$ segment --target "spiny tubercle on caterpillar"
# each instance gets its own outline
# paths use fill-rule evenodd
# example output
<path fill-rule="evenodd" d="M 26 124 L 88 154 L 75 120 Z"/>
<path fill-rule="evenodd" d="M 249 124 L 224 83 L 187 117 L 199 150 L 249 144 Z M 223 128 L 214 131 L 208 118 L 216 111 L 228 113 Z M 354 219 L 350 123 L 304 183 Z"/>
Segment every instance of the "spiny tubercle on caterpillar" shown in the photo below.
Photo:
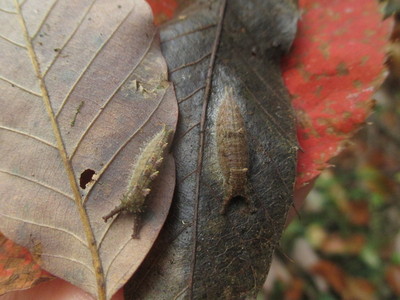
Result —
<path fill-rule="evenodd" d="M 151 191 L 151 184 L 158 175 L 163 162 L 164 157 L 170 137 L 173 132 L 174 131 L 167 129 L 165 125 L 149 142 L 138 157 L 137 162 L 134 167 L 130 181 L 128 185 L 127 191 L 123 196 L 121 200 L 121 204 L 116 207 L 108 214 L 103 217 L 105 222 L 110 218 L 123 211 L 126 211 L 133 214 L 134 221 L 132 237 L 136 239 L 139 238 L 139 230 L 141 213 L 144 211 L 146 198 Z"/>
<path fill-rule="evenodd" d="M 249 205 L 251 203 L 248 196 L 247 175 L 249 168 L 249 156 L 248 145 L 244 120 L 237 103 L 233 96 L 232 88 L 225 88 L 225 94 L 219 109 L 216 122 L 216 136 L 219 164 L 224 180 L 224 195 L 223 204 L 220 213 L 225 214 L 228 206 L 233 197 L 242 196 Z"/>

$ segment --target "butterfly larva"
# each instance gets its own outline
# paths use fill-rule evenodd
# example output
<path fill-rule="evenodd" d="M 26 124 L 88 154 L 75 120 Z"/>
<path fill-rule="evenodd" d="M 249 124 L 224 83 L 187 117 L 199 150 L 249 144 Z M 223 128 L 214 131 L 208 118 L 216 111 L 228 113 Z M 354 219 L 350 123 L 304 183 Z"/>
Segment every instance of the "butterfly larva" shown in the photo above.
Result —
<path fill-rule="evenodd" d="M 220 213 L 225 214 L 227 207 L 233 197 L 240 196 L 242 197 L 249 203 L 247 192 L 247 175 L 249 168 L 249 155 L 245 124 L 239 108 L 233 96 L 231 87 L 230 89 L 225 89 L 225 94 L 219 109 L 216 122 L 216 137 L 219 163 L 224 179 L 224 198 L 222 207 Z"/>
<path fill-rule="evenodd" d="M 140 215 L 144 210 L 146 197 L 151 191 L 151 184 L 158 175 L 160 170 L 172 130 L 168 130 L 165 125 L 151 140 L 142 151 L 138 158 L 135 166 L 126 192 L 121 199 L 121 204 L 116 207 L 108 214 L 103 217 L 104 221 L 105 221 L 122 211 L 126 211 L 133 214 L 134 220 L 133 232 L 132 237 L 137 239 L 139 233 Z"/>

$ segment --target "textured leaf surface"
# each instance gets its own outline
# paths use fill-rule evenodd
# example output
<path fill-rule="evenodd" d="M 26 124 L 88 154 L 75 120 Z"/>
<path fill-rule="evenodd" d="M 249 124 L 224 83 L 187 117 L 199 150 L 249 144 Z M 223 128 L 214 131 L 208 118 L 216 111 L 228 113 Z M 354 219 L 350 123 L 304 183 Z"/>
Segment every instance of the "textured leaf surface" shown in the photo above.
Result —
<path fill-rule="evenodd" d="M 285 83 L 293 97 L 293 104 L 298 120 L 298 139 L 303 151 L 299 155 L 296 188 L 299 188 L 314 178 L 325 168 L 329 166 L 328 161 L 340 152 L 342 145 L 360 126 L 371 111 L 371 99 L 375 87 L 379 86 L 383 78 L 386 45 L 392 25 L 392 20 L 383 22 L 377 1 L 353 0 L 340 1 L 310 0 L 300 0 L 299 4 L 302 14 L 296 39 L 292 51 L 284 60 L 282 66 Z M 171 14 L 171 9 L 175 9 L 180 1 L 171 0 L 150 1 L 157 18 L 162 19 Z M 381 1 L 383 12 L 387 17 L 397 11 L 400 2 L 396 0 Z M 397 48 L 391 47 L 390 52 L 394 54 L 398 52 Z M 391 67 L 397 60 L 390 58 Z M 394 66 L 390 72 L 396 72 Z"/>
<path fill-rule="evenodd" d="M 155 240 L 167 215 L 174 187 L 174 161 L 169 155 L 149 199 L 149 206 L 144 216 L 139 240 L 132 239 L 132 217 L 125 213 L 104 224 L 102 217 L 118 204 L 127 187 L 134 163 L 141 149 L 164 124 L 173 130 L 177 117 L 177 106 L 172 86 L 166 81 L 167 69 L 159 48 L 159 42 L 148 5 L 142 0 L 108 1 L 6 1 L 0 2 L 1 29 L 0 48 L 0 100 L 2 109 L 0 113 L 0 231 L 17 243 L 28 248 L 35 254 L 35 245 L 41 244 L 40 259 L 45 270 L 78 286 L 100 299 L 109 298 L 121 287 L 139 265 Z M 86 178 L 80 176 L 86 170 L 92 170 L 95 174 Z"/>
<path fill-rule="evenodd" d="M 299 154 L 298 172 L 296 185 L 300 187 L 316 176 L 329 165 L 328 160 L 339 153 L 342 148 L 342 143 L 350 137 L 365 121 L 366 117 L 370 114 L 373 104 L 371 100 L 375 87 L 379 86 L 383 78 L 382 74 L 385 57 L 385 48 L 390 30 L 390 22 L 382 22 L 377 1 L 351 0 L 342 1 L 310 0 L 303 0 L 298 3 L 303 10 L 303 15 L 299 25 L 298 37 L 294 43 L 292 52 L 283 65 L 284 80 L 293 98 L 293 104 L 299 121 L 298 130 L 299 143 L 304 151 Z"/>
<path fill-rule="evenodd" d="M 174 152 L 177 163 L 177 188 L 171 213 L 159 241 L 146 262 L 135 275 L 126 293 L 127 299 L 222 299 L 254 297 L 264 282 L 273 250 L 279 239 L 288 209 L 291 204 L 296 162 L 296 145 L 294 119 L 288 95 L 282 83 L 279 65 L 282 52 L 288 50 L 296 30 L 297 14 L 294 5 L 288 1 L 247 1 L 229 0 L 224 14 L 221 10 L 222 1 L 201 3 L 183 12 L 177 19 L 163 28 L 161 32 L 163 52 L 167 60 L 171 79 L 174 83 L 180 108 L 180 121 L 174 143 Z M 250 165 L 248 173 L 248 200 L 254 204 L 248 206 L 243 199 L 234 199 L 227 209 L 226 215 L 220 215 L 224 193 L 223 179 L 218 160 L 215 130 L 218 110 L 224 97 L 226 88 L 231 89 L 245 122 L 250 152 Z M 208 81 L 208 70 L 213 74 L 212 81 Z M 205 113 L 205 101 L 209 104 Z M 210 97 L 206 94 L 210 88 Z"/>

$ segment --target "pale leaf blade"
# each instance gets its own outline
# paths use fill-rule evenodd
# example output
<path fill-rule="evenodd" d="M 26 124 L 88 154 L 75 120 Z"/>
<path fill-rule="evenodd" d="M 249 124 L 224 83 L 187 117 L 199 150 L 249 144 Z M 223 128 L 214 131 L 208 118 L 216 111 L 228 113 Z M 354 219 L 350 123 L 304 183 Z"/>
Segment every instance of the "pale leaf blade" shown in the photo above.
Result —
<path fill-rule="evenodd" d="M 0 121 L 1 157 L 0 164 L 1 190 L 0 229 L 5 235 L 29 249 L 40 243 L 43 267 L 53 274 L 69 281 L 99 298 L 110 298 L 124 283 L 139 265 L 155 240 L 167 215 L 174 187 L 174 166 L 172 155 L 165 156 L 166 163 L 155 183 L 141 226 L 140 239 L 132 239 L 132 216 L 124 213 L 105 224 L 102 217 L 117 205 L 126 191 L 133 168 L 142 148 L 165 125 L 170 129 L 176 128 L 177 108 L 173 88 L 167 81 L 167 69 L 161 54 L 156 30 L 153 25 L 150 7 L 142 0 L 128 0 L 117 2 L 99 1 L 28 1 L 20 5 L 12 1 L 5 1 L 3 7 L 13 13 L 5 13 L 13 26 L 0 41 L 0 80 L 2 109 Z M 94 170 L 93 181 L 82 185 L 80 178 L 84 170 Z M 19 37 L 21 32 L 25 39 L 22 45 Z"/>

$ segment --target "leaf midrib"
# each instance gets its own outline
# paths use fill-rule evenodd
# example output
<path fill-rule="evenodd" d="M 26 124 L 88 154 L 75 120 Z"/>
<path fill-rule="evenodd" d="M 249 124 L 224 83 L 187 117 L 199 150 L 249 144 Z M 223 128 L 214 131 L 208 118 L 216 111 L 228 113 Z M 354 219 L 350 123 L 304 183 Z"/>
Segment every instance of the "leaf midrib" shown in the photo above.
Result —
<path fill-rule="evenodd" d="M 21 8 L 18 0 L 14 0 L 17 14 L 26 43 L 28 54 L 31 60 L 34 70 L 39 82 L 40 89 L 42 94 L 41 97 L 47 113 L 49 117 L 60 155 L 64 166 L 68 176 L 68 178 L 74 197 L 75 204 L 77 205 L 80 217 L 87 241 L 87 246 L 91 253 L 93 266 L 96 275 L 97 289 L 97 298 L 101 300 L 106 300 L 105 282 L 103 270 L 99 254 L 97 250 L 96 243 L 90 223 L 89 218 L 83 205 L 77 182 L 73 170 L 72 166 L 67 154 L 61 134 L 51 104 L 48 92 L 42 75 L 40 69 L 37 57 L 32 44 L 27 28 L 25 20 L 22 14 Z"/>
<path fill-rule="evenodd" d="M 218 22 L 212 47 L 211 54 L 206 77 L 206 84 L 203 96 L 203 100 L 200 125 L 200 136 L 198 157 L 196 179 L 195 202 L 193 221 L 192 248 L 191 254 L 192 258 L 188 285 L 189 289 L 189 299 L 193 299 L 194 276 L 196 264 L 197 241 L 198 223 L 199 197 L 200 193 L 200 183 L 202 168 L 204 151 L 205 131 L 208 104 L 211 93 L 213 71 L 217 53 L 219 47 L 225 13 L 226 10 L 227 0 L 221 0 L 217 17 L 218 17 Z"/>

